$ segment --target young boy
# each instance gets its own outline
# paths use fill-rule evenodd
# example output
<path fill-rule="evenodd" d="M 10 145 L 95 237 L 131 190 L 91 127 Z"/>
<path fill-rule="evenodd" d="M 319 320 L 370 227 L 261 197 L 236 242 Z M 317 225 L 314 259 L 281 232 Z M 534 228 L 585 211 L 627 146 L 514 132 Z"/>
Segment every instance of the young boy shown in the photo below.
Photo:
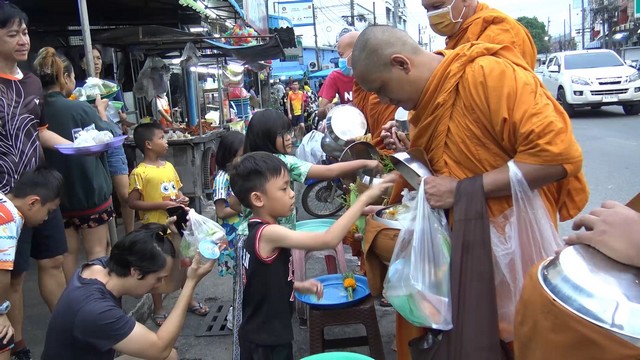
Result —
<path fill-rule="evenodd" d="M 287 217 L 295 205 L 295 194 L 289 185 L 290 179 L 286 164 L 278 158 L 266 152 L 254 152 L 243 156 L 232 168 L 230 174 L 231 187 L 241 204 L 251 210 L 254 216 L 248 223 L 249 234 L 244 243 L 244 251 L 240 254 L 239 263 L 243 265 L 242 320 L 239 330 L 240 358 L 244 360 L 271 359 L 293 359 L 293 332 L 291 320 L 294 308 L 294 290 L 303 293 L 313 293 L 320 299 L 323 293 L 323 286 L 316 280 L 294 282 L 291 249 L 319 250 L 335 248 L 339 244 L 368 204 L 376 199 L 393 184 L 394 176 L 387 177 L 382 183 L 371 187 L 324 233 L 297 232 L 276 224 L 277 218 Z"/>
<path fill-rule="evenodd" d="M 152 223 L 165 224 L 169 216 L 166 210 L 171 207 L 188 205 L 189 199 L 180 192 L 182 185 L 179 177 L 172 163 L 159 159 L 168 152 L 168 146 L 162 125 L 154 122 L 137 125 L 134 131 L 134 141 L 137 147 L 144 155 L 144 160 L 130 173 L 129 196 L 129 206 L 133 209 L 139 211 L 143 224 Z M 154 305 L 153 321 L 158 326 L 162 326 L 168 315 L 164 312 L 162 294 L 152 294 Z M 200 316 L 208 315 L 209 310 L 205 305 L 192 300 L 188 311 Z"/>
<path fill-rule="evenodd" d="M 305 130 L 305 121 L 304 114 L 305 94 L 301 91 L 299 91 L 299 85 L 298 81 L 293 81 L 291 88 L 292 91 L 288 94 L 287 103 L 287 107 L 290 120 L 294 129 L 295 134 L 298 144 L 304 136 Z"/>
<path fill-rule="evenodd" d="M 61 196 L 63 180 L 61 175 L 54 170 L 43 168 L 38 168 L 26 172 L 17 180 L 9 193 L 5 194 L 0 193 L 0 340 L 0 360 L 10 360 L 10 351 L 14 345 L 14 331 L 7 316 L 11 305 L 8 299 L 11 275 L 14 266 L 15 252 L 17 244 L 23 225 L 33 227 L 41 224 L 48 218 L 49 214 L 58 208 Z"/>

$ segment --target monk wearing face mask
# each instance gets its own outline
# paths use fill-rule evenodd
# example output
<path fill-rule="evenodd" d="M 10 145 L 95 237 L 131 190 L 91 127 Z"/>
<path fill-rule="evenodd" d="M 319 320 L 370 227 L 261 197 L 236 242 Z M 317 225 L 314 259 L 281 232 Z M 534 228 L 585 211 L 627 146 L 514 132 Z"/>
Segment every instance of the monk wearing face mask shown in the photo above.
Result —
<path fill-rule="evenodd" d="M 430 26 L 435 33 L 446 37 L 446 49 L 454 49 L 464 44 L 475 41 L 480 41 L 492 44 L 513 46 L 531 69 L 536 68 L 537 51 L 532 38 L 524 26 L 511 17 L 476 0 L 422 0 L 423 6 L 427 11 Z"/>
<path fill-rule="evenodd" d="M 431 53 L 424 50 L 403 31 L 387 26 L 371 26 L 361 33 L 354 47 L 351 62 L 356 80 L 364 90 L 376 93 L 382 101 L 415 112 L 410 121 L 412 128 L 411 147 L 423 148 L 435 175 L 426 179 L 426 197 L 433 208 L 452 209 L 457 181 L 482 175 L 489 218 L 495 218 L 512 207 L 508 162 L 514 160 L 532 189 L 538 190 L 552 219 L 568 220 L 577 215 L 588 201 L 588 189 L 582 171 L 582 152 L 572 133 L 570 119 L 541 83 L 526 63 L 513 47 L 475 42 L 460 46 L 456 50 Z M 410 359 L 406 342 L 423 334 L 425 329 L 412 328 L 410 334 L 402 322 L 397 322 L 398 359 Z M 508 325 L 501 329 L 501 338 L 510 342 L 513 338 L 513 328 Z"/>

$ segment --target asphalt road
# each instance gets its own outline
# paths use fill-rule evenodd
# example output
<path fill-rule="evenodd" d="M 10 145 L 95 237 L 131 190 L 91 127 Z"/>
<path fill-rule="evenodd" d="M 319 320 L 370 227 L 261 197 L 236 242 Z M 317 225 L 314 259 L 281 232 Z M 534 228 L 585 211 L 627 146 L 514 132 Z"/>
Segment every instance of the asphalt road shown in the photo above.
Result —
<path fill-rule="evenodd" d="M 603 201 L 609 199 L 625 202 L 640 191 L 640 116 L 625 116 L 619 107 L 607 107 L 600 110 L 580 110 L 572 122 L 575 135 L 582 147 L 584 156 L 584 168 L 591 191 L 591 196 L 585 212 L 596 207 Z M 231 336 L 194 337 L 202 325 L 202 318 L 189 313 L 178 345 L 182 360 L 207 359 L 230 359 Z M 25 311 L 26 315 L 25 336 L 36 360 L 40 357 L 49 314 L 38 293 L 35 271 L 30 271 L 25 287 Z M 231 278 L 220 278 L 212 273 L 199 286 L 196 297 L 211 307 L 215 304 L 231 302 Z M 395 354 L 390 348 L 394 332 L 394 320 L 392 310 L 378 308 L 378 316 L 387 359 L 395 359 Z M 295 326 L 295 358 L 299 358 L 308 354 L 308 332 Z M 308 269 L 309 277 L 322 273 L 323 262 L 320 257 L 312 257 Z M 567 222 L 560 225 L 560 231 L 563 236 L 569 233 L 571 224 Z M 299 219 L 304 220 L 310 218 L 298 204 Z M 165 302 L 169 309 L 177 296 L 172 295 Z M 348 258 L 348 262 L 351 267 L 356 261 L 352 258 Z M 360 329 L 341 329 L 340 331 L 364 331 Z M 354 349 L 367 354 L 367 349 Z M 148 324 L 151 329 L 156 330 L 154 325 Z M 133 303 L 129 299 L 124 305 Z"/>

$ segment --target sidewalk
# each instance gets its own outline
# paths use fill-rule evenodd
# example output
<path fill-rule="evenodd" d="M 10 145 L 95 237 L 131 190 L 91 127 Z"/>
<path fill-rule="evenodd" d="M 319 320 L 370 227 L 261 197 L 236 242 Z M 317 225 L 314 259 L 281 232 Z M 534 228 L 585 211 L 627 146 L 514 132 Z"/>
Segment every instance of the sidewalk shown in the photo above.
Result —
<path fill-rule="evenodd" d="M 197 336 L 205 324 L 206 317 L 200 317 L 190 313 L 187 317 L 181 334 L 176 344 L 181 360 L 232 359 L 232 335 L 210 336 Z M 38 290 L 36 264 L 33 262 L 25 282 L 25 318 L 24 337 L 33 354 L 33 359 L 39 359 L 42 352 L 49 315 L 48 309 L 42 300 Z M 228 276 L 220 278 L 215 270 L 201 281 L 196 290 L 195 298 L 203 302 L 214 312 L 214 306 L 232 303 L 232 278 Z M 387 360 L 396 360 L 396 354 L 391 348 L 395 331 L 395 318 L 393 309 L 377 307 L 377 315 Z M 298 327 L 296 316 L 292 319 L 294 330 L 294 359 L 300 359 L 309 355 L 308 330 Z M 148 315 L 151 309 L 150 298 L 140 300 L 129 297 L 123 299 L 124 311 L 129 312 L 138 307 L 138 315 Z M 327 337 L 350 336 L 364 335 L 364 328 L 360 325 L 355 325 L 330 329 L 326 331 Z M 323 256 L 312 255 L 307 264 L 307 273 L 310 278 L 326 273 Z M 179 293 L 177 292 L 165 297 L 165 308 L 169 311 L 174 305 Z M 298 203 L 298 220 L 305 220 L 310 218 Z M 347 254 L 347 263 L 350 268 L 354 268 L 356 264 L 356 259 Z M 348 350 L 368 355 L 368 348 L 355 348 Z M 155 332 L 157 328 L 149 318 L 145 325 Z M 203 212 L 212 212 L 212 207 L 208 206 Z M 118 226 L 118 232 L 122 237 L 122 227 Z M 352 253 L 347 249 L 346 254 Z"/>

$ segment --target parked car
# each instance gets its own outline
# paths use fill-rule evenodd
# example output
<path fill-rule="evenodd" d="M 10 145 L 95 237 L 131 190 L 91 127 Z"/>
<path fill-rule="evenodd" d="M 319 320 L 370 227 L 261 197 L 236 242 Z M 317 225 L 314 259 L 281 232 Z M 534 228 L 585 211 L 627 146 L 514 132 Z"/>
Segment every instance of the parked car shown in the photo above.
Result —
<path fill-rule="evenodd" d="M 626 115 L 636 115 L 640 113 L 640 76 L 637 70 L 630 67 L 614 52 L 610 50 L 583 50 L 558 53 L 551 54 L 546 65 L 543 69 L 542 80 L 547 89 L 551 92 L 562 106 L 569 116 L 573 116 L 576 108 L 583 108 L 588 107 L 595 109 L 610 105 L 621 105 Z"/>

